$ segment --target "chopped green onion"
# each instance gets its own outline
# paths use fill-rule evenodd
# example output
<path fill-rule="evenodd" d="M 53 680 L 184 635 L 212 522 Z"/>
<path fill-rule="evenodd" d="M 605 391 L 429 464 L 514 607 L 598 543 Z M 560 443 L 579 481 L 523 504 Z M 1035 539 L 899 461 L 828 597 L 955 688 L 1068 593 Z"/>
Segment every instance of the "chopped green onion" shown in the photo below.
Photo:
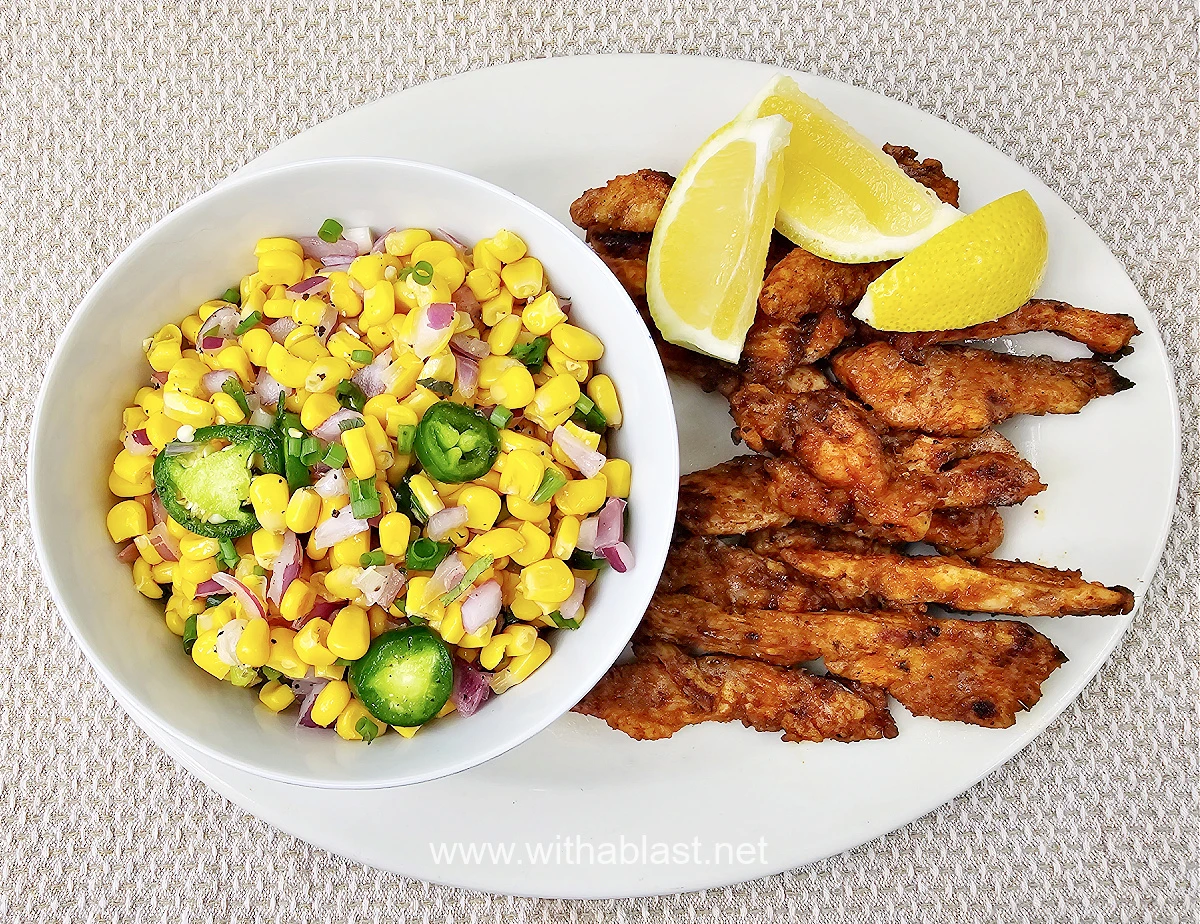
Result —
<path fill-rule="evenodd" d="M 196 615 L 190 615 L 185 622 L 184 632 L 182 639 L 183 647 L 186 654 L 190 655 L 193 647 L 198 637 L 197 620 Z"/>
<path fill-rule="evenodd" d="M 397 450 L 400 454 L 406 454 L 412 452 L 414 446 L 416 429 L 416 425 L 398 425 L 396 434 Z"/>
<path fill-rule="evenodd" d="M 532 498 L 532 503 L 540 504 L 550 500 L 557 491 L 567 484 L 567 478 L 561 471 L 548 466 L 545 470 L 541 481 Z"/>
<path fill-rule="evenodd" d="M 361 738 L 369 744 L 378 736 L 379 730 L 375 721 L 365 716 L 358 720 L 355 727 L 355 731 L 359 734 Z"/>
<path fill-rule="evenodd" d="M 368 364 L 375 360 L 375 355 L 371 350 L 363 349 L 356 349 L 351 351 L 351 360 L 357 363 Z"/>
<path fill-rule="evenodd" d="M 608 563 L 604 557 L 595 557 L 590 553 L 577 549 L 572 554 L 568 560 L 568 564 L 571 568 L 579 570 L 598 570 L 604 567 Z"/>
<path fill-rule="evenodd" d="M 344 380 L 337 386 L 336 394 L 341 405 L 361 413 L 367 399 L 361 388 L 351 380 Z"/>
<path fill-rule="evenodd" d="M 497 405 L 489 417 L 490 422 L 499 429 L 503 429 L 513 418 L 513 412 L 502 405 Z"/>
<path fill-rule="evenodd" d="M 432 283 L 434 275 L 434 267 L 427 261 L 420 261 L 413 265 L 411 274 L 413 281 L 420 285 L 428 285 Z"/>
<path fill-rule="evenodd" d="M 365 520 L 379 515 L 381 511 L 381 504 L 377 488 L 373 479 L 364 479 L 350 478 L 349 483 L 349 489 L 352 513 L 355 518 Z"/>
<path fill-rule="evenodd" d="M 275 681 L 279 680 L 282 676 L 281 672 L 273 668 L 266 666 L 259 667 L 259 669 L 267 680 L 271 680 Z"/>
<path fill-rule="evenodd" d="M 428 620 L 416 614 L 408 614 L 406 617 L 410 624 L 419 626 L 428 625 Z"/>
<path fill-rule="evenodd" d="M 365 421 L 360 418 L 351 418 L 349 419 L 345 419 L 338 422 L 339 431 L 344 432 L 355 429 L 365 427 Z"/>
<path fill-rule="evenodd" d="M 361 567 L 366 568 L 374 566 L 382 566 L 386 564 L 386 558 L 383 550 L 374 550 L 360 555 L 360 563 Z"/>
<path fill-rule="evenodd" d="M 335 219 L 330 218 L 325 220 L 318 231 L 318 237 L 327 243 L 336 243 L 341 237 L 343 230 L 342 224 Z"/>
<path fill-rule="evenodd" d="M 241 298 L 239 287 L 230 287 L 221 295 L 221 300 L 227 302 L 237 305 L 240 304 Z"/>
<path fill-rule="evenodd" d="M 581 426 L 598 433 L 602 432 L 608 425 L 607 418 L 587 395 L 581 394 L 577 400 L 575 410 L 571 419 Z"/>
<path fill-rule="evenodd" d="M 261 577 L 265 577 L 267 573 L 266 569 L 258 565 L 252 567 L 252 571 L 256 576 Z"/>
<path fill-rule="evenodd" d="M 205 607 L 206 609 L 218 606 L 230 597 L 232 594 L 224 593 L 220 593 L 218 594 L 212 594 L 205 597 Z"/>
<path fill-rule="evenodd" d="M 487 568 L 493 564 L 494 556 L 486 553 L 472 564 L 458 584 L 440 598 L 440 602 L 443 607 L 448 606 L 461 596 Z"/>
<path fill-rule="evenodd" d="M 437 542 L 426 537 L 420 537 L 408 547 L 406 558 L 406 566 L 408 570 L 433 570 L 449 555 L 453 547 L 449 542 Z"/>
<path fill-rule="evenodd" d="M 573 618 L 569 619 L 563 617 L 560 611 L 556 610 L 548 614 L 547 618 L 556 628 L 563 629 L 578 629 L 580 625 L 579 621 Z"/>
<path fill-rule="evenodd" d="M 219 558 L 223 565 L 228 568 L 232 568 L 236 567 L 240 560 L 239 556 L 232 540 L 228 538 L 221 538 L 219 541 Z"/>
<path fill-rule="evenodd" d="M 426 388 L 438 395 L 442 397 L 450 397 L 453 392 L 453 385 L 448 382 L 426 378 L 418 380 L 417 384 Z"/>
<path fill-rule="evenodd" d="M 307 434 L 302 425 L 299 416 L 289 411 L 280 417 L 277 424 L 282 437 L 284 451 L 285 473 L 290 492 L 311 485 L 311 473 L 302 458 Z M 282 399 L 279 406 L 283 406 Z"/>
<path fill-rule="evenodd" d="M 347 456 L 344 447 L 337 443 L 334 443 L 329 446 L 321 460 L 323 464 L 332 469 L 337 469 L 342 467 L 346 461 Z"/>
<path fill-rule="evenodd" d="M 242 412 L 248 417 L 251 412 L 249 406 L 247 397 L 242 386 L 235 376 L 225 381 L 222 385 L 222 391 L 232 397 L 238 405 Z"/>
<path fill-rule="evenodd" d="M 247 332 L 258 324 L 263 320 L 263 314 L 258 310 L 253 311 L 243 319 L 239 323 L 234 329 L 234 334 L 239 336 Z"/>
<path fill-rule="evenodd" d="M 307 466 L 311 466 L 316 464 L 321 460 L 322 444 L 320 440 L 310 436 L 303 439 L 301 446 L 300 457 L 301 461 Z"/>
<path fill-rule="evenodd" d="M 514 345 L 509 355 L 521 362 L 532 372 L 540 371 L 545 361 L 546 355 L 551 342 L 549 337 L 540 336 L 528 343 Z"/>

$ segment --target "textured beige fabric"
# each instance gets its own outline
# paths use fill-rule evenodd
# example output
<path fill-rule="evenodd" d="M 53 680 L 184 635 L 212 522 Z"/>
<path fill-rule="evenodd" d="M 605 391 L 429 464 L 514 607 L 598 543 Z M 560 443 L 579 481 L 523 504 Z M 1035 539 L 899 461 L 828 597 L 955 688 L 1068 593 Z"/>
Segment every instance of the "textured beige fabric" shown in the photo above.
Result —
<path fill-rule="evenodd" d="M 1197 518 L 1200 315 L 1197 311 L 1196 15 L 1190 4 L 1165 0 L 1071 0 L 1059 3 L 962 0 L 904 3 L 893 0 L 723 0 L 712 2 L 549 0 L 302 3 L 285 0 L 265 14 L 238 0 L 215 2 L 1 0 L 0 16 L 0 297 L 12 329 L 0 341 L 0 460 L 5 471 L 0 540 L 10 571 L 0 590 L 0 918 L 19 921 L 439 920 L 505 922 L 712 920 L 858 922 L 1192 921 L 1197 890 Z M 734 888 L 645 901 L 540 903 L 451 890 L 378 873 L 296 841 L 247 816 L 176 767 L 116 707 L 62 627 L 39 577 L 25 520 L 24 449 L 36 386 L 51 348 L 74 306 L 108 262 L 148 225 L 267 148 L 336 113 L 431 78 L 524 57 L 602 51 L 687 52 L 778 62 L 874 89 L 945 117 L 1014 156 L 1061 194 L 1106 239 L 1154 310 L 1176 365 L 1184 419 L 1185 469 L 1178 513 L 1163 567 L 1126 642 L 1072 708 L 1016 759 L 965 795 L 907 828 L 812 868 Z"/>

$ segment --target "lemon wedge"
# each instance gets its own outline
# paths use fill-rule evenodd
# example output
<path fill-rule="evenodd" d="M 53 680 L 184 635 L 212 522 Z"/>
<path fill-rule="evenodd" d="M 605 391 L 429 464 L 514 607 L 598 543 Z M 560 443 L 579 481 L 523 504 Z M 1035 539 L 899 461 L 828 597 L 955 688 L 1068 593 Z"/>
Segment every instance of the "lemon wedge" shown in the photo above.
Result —
<path fill-rule="evenodd" d="M 790 131 L 789 123 L 779 115 L 765 118 L 730 123 L 713 134 L 690 158 L 670 192 L 654 230 L 647 266 L 647 301 L 653 319 L 666 340 L 733 363 L 737 361 L 753 318 L 764 274 L 765 260 L 781 191 L 781 167 Z"/>
<path fill-rule="evenodd" d="M 817 100 L 803 93 L 792 78 L 781 75 L 770 82 L 745 108 L 738 119 L 749 120 L 780 114 L 792 124 L 790 143 L 785 158 L 783 187 L 776 226 L 780 232 L 799 246 L 829 260 L 848 264 L 900 258 L 961 217 L 957 209 L 941 202 L 931 191 L 906 175 L 893 160 Z"/>
<path fill-rule="evenodd" d="M 886 271 L 871 284 L 853 315 L 876 329 L 898 331 L 953 330 L 1000 318 L 1021 306 L 1034 294 L 1043 279 L 1048 255 L 1048 235 L 1043 215 L 1028 192 L 1020 191 L 995 200 L 943 230 Z"/>

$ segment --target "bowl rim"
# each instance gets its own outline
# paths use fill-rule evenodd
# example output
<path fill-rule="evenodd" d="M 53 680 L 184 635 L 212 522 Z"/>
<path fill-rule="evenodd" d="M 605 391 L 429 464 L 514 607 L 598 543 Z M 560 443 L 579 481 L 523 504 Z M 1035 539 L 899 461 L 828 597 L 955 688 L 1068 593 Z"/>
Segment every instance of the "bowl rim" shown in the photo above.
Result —
<path fill-rule="evenodd" d="M 226 764 L 259 777 L 320 789 L 363 790 L 394 788 L 443 778 L 476 767 L 526 742 L 567 713 L 616 661 L 636 630 L 636 621 L 603 662 L 595 662 L 590 670 L 578 671 L 571 704 L 555 709 L 486 750 L 431 772 L 360 781 L 326 779 L 287 772 L 278 772 L 201 741 L 180 730 L 120 681 L 84 637 L 65 601 L 48 560 L 46 529 L 37 499 L 47 488 L 40 486 L 38 473 L 42 467 L 39 446 L 45 425 L 43 412 L 52 382 L 60 375 L 65 345 L 72 339 L 84 316 L 94 309 L 106 284 L 123 266 L 137 259 L 152 239 L 172 224 L 214 199 L 236 193 L 239 189 L 283 175 L 348 164 L 367 164 L 435 173 L 484 193 L 498 197 L 542 222 L 567 241 L 580 260 L 602 270 L 612 296 L 629 308 L 631 322 L 650 333 L 631 298 L 595 253 L 564 224 L 540 207 L 493 183 L 447 167 L 404 158 L 373 156 L 329 156 L 294 162 L 251 173 L 233 175 L 162 216 L 124 248 L 95 280 L 69 317 L 44 368 L 28 432 L 26 487 L 30 527 L 40 572 L 63 623 L 111 695 L 133 718 L 145 720 L 168 736 Z M 656 393 L 668 410 L 668 427 L 673 438 L 666 440 L 666 453 L 656 457 L 655 465 L 674 474 L 668 483 L 673 505 L 677 497 L 680 467 L 677 423 L 665 369 L 656 362 L 637 386 L 641 394 Z M 666 531 L 666 541 L 649 556 L 639 551 L 639 562 L 656 563 L 660 573 L 669 547 L 670 531 Z"/>

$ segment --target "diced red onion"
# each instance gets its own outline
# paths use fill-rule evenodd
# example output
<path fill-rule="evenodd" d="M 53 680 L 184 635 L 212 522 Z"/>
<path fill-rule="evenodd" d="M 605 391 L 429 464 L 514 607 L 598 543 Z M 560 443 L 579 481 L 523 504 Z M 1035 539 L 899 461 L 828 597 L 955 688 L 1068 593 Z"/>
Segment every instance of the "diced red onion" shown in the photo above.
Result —
<path fill-rule="evenodd" d="M 352 584 L 361 591 L 368 604 L 381 606 L 385 609 L 391 605 L 407 582 L 407 576 L 393 565 L 367 567 L 360 575 L 355 578 Z"/>
<path fill-rule="evenodd" d="M 455 372 L 457 387 L 462 396 L 471 400 L 477 394 L 480 371 L 478 361 L 473 358 L 460 354 L 456 354 Z"/>
<path fill-rule="evenodd" d="M 332 415 L 311 431 L 313 435 L 327 442 L 332 442 L 339 439 L 341 433 L 340 424 L 344 421 L 364 419 L 362 414 L 349 408 L 343 408 Z"/>
<path fill-rule="evenodd" d="M 468 634 L 473 634 L 499 615 L 502 604 L 502 588 L 495 579 L 490 579 L 471 591 L 462 601 L 461 610 L 464 629 Z"/>
<path fill-rule="evenodd" d="M 559 605 L 558 609 L 562 617 L 566 619 L 574 619 L 582 607 L 588 584 L 584 581 L 576 577 L 572 593 L 568 599 Z"/>
<path fill-rule="evenodd" d="M 589 447 L 581 440 L 572 434 L 564 426 L 559 426 L 554 430 L 553 441 L 571 461 L 585 477 L 591 478 L 598 474 L 607 460 L 605 456 Z"/>
<path fill-rule="evenodd" d="M 288 335 L 299 326 L 293 318 L 285 316 L 277 319 L 267 326 L 268 331 L 275 342 L 282 344 Z"/>
<path fill-rule="evenodd" d="M 467 568 L 463 563 L 457 552 L 451 554 L 435 568 L 426 587 L 422 603 L 426 604 L 446 593 L 451 587 L 456 587 L 466 574 Z"/>
<path fill-rule="evenodd" d="M 272 408 L 276 407 L 281 396 L 285 397 L 291 394 L 292 390 L 282 385 L 273 378 L 264 367 L 259 372 L 254 391 L 264 407 Z"/>
<path fill-rule="evenodd" d="M 324 345 L 332 333 L 338 317 L 337 310 L 332 305 L 328 305 L 319 323 L 316 328 L 316 332 L 319 339 Z"/>
<path fill-rule="evenodd" d="M 625 501 L 619 498 L 610 498 L 606 503 L 597 516 L 596 536 L 594 542 L 594 551 L 602 551 L 607 548 L 611 548 L 623 540 L 624 512 L 626 505 Z"/>
<path fill-rule="evenodd" d="M 327 242 L 316 236 L 305 236 L 296 238 L 303 248 L 306 257 L 323 262 L 328 258 L 337 257 L 344 258 L 348 262 L 359 254 L 357 245 L 350 241 L 342 239 L 332 243 Z"/>
<path fill-rule="evenodd" d="M 455 529 L 466 524 L 469 518 L 469 513 L 466 507 L 461 505 L 445 508 L 431 515 L 428 520 L 426 527 L 426 531 L 429 538 L 439 542 L 445 539 L 448 534 Z"/>
<path fill-rule="evenodd" d="M 155 525 L 165 523 L 167 518 L 167 512 L 157 492 L 150 494 L 150 507 L 151 517 Z"/>
<path fill-rule="evenodd" d="M 198 339 L 209 337 L 216 337 L 227 338 L 232 337 L 237 326 L 241 320 L 238 310 L 231 306 L 227 305 L 213 312 L 203 323 L 198 332 Z"/>
<path fill-rule="evenodd" d="M 117 556 L 118 561 L 127 564 L 132 564 L 139 556 L 139 551 L 135 543 L 131 541 L 121 549 Z"/>
<path fill-rule="evenodd" d="M 344 602 L 336 602 L 317 599 L 310 611 L 303 616 L 293 621 L 292 625 L 294 629 L 298 630 L 311 621 L 318 618 L 326 619 L 344 606 Z"/>
<path fill-rule="evenodd" d="M 323 267 L 331 271 L 347 271 L 355 258 L 354 257 L 332 256 L 321 261 Z M 352 280 L 351 285 L 355 286 Z"/>
<path fill-rule="evenodd" d="M 579 533 L 575 547 L 582 551 L 590 553 L 595 552 L 595 544 L 598 531 L 598 517 L 592 516 L 581 521 Z"/>
<path fill-rule="evenodd" d="M 266 608 L 253 591 L 243 583 L 229 574 L 222 572 L 218 572 L 211 578 L 226 591 L 234 594 L 249 616 L 253 617 L 266 618 L 267 614 Z"/>
<path fill-rule="evenodd" d="M 218 352 L 225 346 L 226 342 L 225 338 L 210 335 L 200 337 L 197 345 L 199 352 L 212 353 Z"/>
<path fill-rule="evenodd" d="M 393 361 L 390 350 L 385 350 L 370 363 L 359 370 L 353 375 L 352 380 L 363 392 L 367 398 L 373 398 L 385 392 L 390 378 L 389 371 Z"/>
<path fill-rule="evenodd" d="M 633 567 L 634 561 L 632 551 L 626 543 L 620 542 L 613 546 L 605 549 L 601 552 L 612 568 L 619 573 L 624 573 Z"/>
<path fill-rule="evenodd" d="M 164 561 L 177 562 L 180 557 L 180 549 L 178 541 L 170 534 L 165 523 L 158 523 L 147 534 L 154 549 L 161 556 Z"/>
<path fill-rule="evenodd" d="M 313 728 L 322 728 L 312 718 L 311 713 L 317 697 L 329 681 L 325 680 L 311 685 L 303 695 L 300 703 L 297 723 L 298 727 Z"/>
<path fill-rule="evenodd" d="M 286 294 L 289 299 L 297 300 L 321 294 L 328 290 L 330 283 L 328 276 L 318 275 L 313 275 L 286 289 Z"/>
<path fill-rule="evenodd" d="M 215 649 L 217 656 L 223 663 L 232 667 L 241 664 L 236 654 L 236 646 L 248 621 L 241 619 L 234 619 L 227 623 L 218 630 Z"/>
<path fill-rule="evenodd" d="M 328 498 L 342 496 L 347 496 L 349 492 L 348 483 L 343 470 L 339 469 L 332 469 L 320 477 L 314 486 L 315 491 L 323 498 Z"/>
<path fill-rule="evenodd" d="M 349 283 L 350 288 L 361 298 L 365 295 L 365 287 L 354 278 L 350 276 Z M 348 330 L 350 330 L 349 326 L 343 322 L 343 326 Z"/>
<path fill-rule="evenodd" d="M 169 373 L 165 371 L 161 372 L 153 372 L 150 377 L 151 382 L 162 387 L 168 381 Z"/>
<path fill-rule="evenodd" d="M 455 303 L 447 303 L 431 303 L 426 310 L 425 317 L 431 329 L 439 331 L 446 329 L 455 321 L 456 309 Z"/>
<path fill-rule="evenodd" d="M 369 227 L 357 227 L 344 230 L 342 235 L 344 239 L 353 243 L 356 245 L 358 255 L 368 254 L 372 248 L 374 239 L 371 231 Z"/>
<path fill-rule="evenodd" d="M 209 372 L 202 376 L 201 383 L 203 387 L 207 392 L 209 397 L 221 391 L 225 383 L 236 375 L 233 371 L 224 369 Z"/>
<path fill-rule="evenodd" d="M 438 228 L 432 236 L 443 240 L 449 243 L 460 251 L 465 251 L 469 249 L 460 239 L 448 231 L 442 228 Z"/>
<path fill-rule="evenodd" d="M 452 694 L 452 698 L 458 713 L 465 717 L 473 716 L 487 699 L 491 693 L 490 683 L 491 675 L 481 671 L 459 658 L 455 658 Z"/>
<path fill-rule="evenodd" d="M 278 606 L 288 587 L 300 574 L 303 556 L 302 547 L 295 533 L 290 529 L 285 531 L 281 548 L 272 566 L 271 575 L 266 594 L 268 600 Z"/>
<path fill-rule="evenodd" d="M 204 597 L 217 594 L 221 594 L 226 592 L 220 583 L 210 578 L 197 586 L 196 593 L 196 597 Z"/>
<path fill-rule="evenodd" d="M 492 351 L 487 341 L 477 337 L 470 337 L 465 333 L 457 333 L 451 339 L 450 345 L 452 350 L 458 354 L 467 356 L 478 361 L 490 356 Z"/>
<path fill-rule="evenodd" d="M 458 310 L 465 312 L 477 323 L 481 317 L 481 304 L 467 285 L 463 284 L 452 293 L 452 300 Z"/>
<path fill-rule="evenodd" d="M 126 435 L 122 441 L 125 448 L 130 454 L 137 456 L 145 456 L 154 453 L 154 447 L 150 441 L 145 429 L 141 428 Z"/>
<path fill-rule="evenodd" d="M 332 514 L 330 518 L 318 524 L 311 534 L 311 539 L 316 550 L 327 548 L 338 542 L 370 529 L 367 521 L 363 519 L 355 519 L 349 507 L 343 507 Z"/>
<path fill-rule="evenodd" d="M 386 241 L 388 236 L 397 230 L 394 226 L 378 236 L 371 247 L 371 253 L 382 253 L 386 252 Z"/>

